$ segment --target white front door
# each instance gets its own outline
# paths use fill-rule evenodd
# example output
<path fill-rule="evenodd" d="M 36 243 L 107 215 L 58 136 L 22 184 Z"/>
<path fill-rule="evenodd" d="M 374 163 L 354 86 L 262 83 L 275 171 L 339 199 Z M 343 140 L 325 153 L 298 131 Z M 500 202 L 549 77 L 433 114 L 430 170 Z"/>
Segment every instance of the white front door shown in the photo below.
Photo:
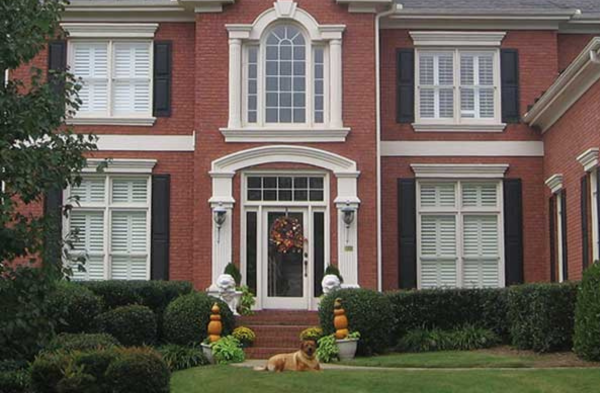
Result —
<path fill-rule="evenodd" d="M 311 307 L 309 301 L 312 294 L 312 283 L 309 278 L 313 276 L 312 267 L 312 258 L 309 246 L 311 239 L 310 233 L 311 221 L 306 208 L 296 207 L 292 208 L 262 208 L 262 226 L 263 230 L 261 236 L 262 258 L 262 289 L 263 308 L 278 309 L 306 309 Z M 287 252 L 280 251 L 272 239 L 273 224 L 281 217 L 288 217 L 298 221 L 305 240 L 303 249 L 297 248 Z"/>

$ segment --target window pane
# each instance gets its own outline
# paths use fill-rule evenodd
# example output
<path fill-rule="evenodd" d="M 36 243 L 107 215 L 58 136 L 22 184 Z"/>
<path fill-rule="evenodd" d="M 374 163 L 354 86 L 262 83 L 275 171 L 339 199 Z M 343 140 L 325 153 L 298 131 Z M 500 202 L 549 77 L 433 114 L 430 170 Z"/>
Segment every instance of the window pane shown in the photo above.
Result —
<path fill-rule="evenodd" d="M 456 207 L 455 183 L 442 183 L 438 184 L 428 183 L 420 183 L 420 191 L 421 207 L 439 208 L 446 207 Z"/>
<path fill-rule="evenodd" d="M 483 88 L 479 90 L 480 94 L 479 98 L 480 110 L 480 118 L 494 118 L 494 110 L 495 106 L 494 91 L 493 89 L 485 89 Z"/>
<path fill-rule="evenodd" d="M 314 102 L 315 100 L 314 109 L 315 112 L 314 117 L 314 123 L 324 123 L 324 84 L 325 84 L 323 71 L 324 67 L 324 48 L 316 48 L 314 52 L 315 61 L 314 70 Z"/>
<path fill-rule="evenodd" d="M 462 203 L 464 207 L 488 207 L 495 208 L 498 204 L 498 191 L 496 183 L 463 183 L 462 192 Z"/>
<path fill-rule="evenodd" d="M 247 97 L 247 121 L 250 123 L 257 123 L 258 82 L 258 47 L 253 46 L 248 48 L 248 83 L 247 90 L 248 88 Z"/>
<path fill-rule="evenodd" d="M 148 180 L 143 178 L 139 179 L 115 179 L 112 183 L 112 203 L 147 203 L 148 199 Z"/>
<path fill-rule="evenodd" d="M 497 216 L 466 216 L 464 219 L 463 240 L 464 246 L 464 273 L 463 282 L 466 287 L 497 287 L 499 282 L 499 245 L 498 222 Z"/>
<path fill-rule="evenodd" d="M 431 89 L 421 88 L 420 93 L 420 116 L 423 118 L 435 118 L 435 90 Z"/>
<path fill-rule="evenodd" d="M 257 233 L 257 212 L 247 212 L 246 215 L 246 282 L 252 293 L 256 295 L 257 285 Z"/>
<path fill-rule="evenodd" d="M 454 216 L 423 216 L 421 222 L 421 255 L 424 256 L 451 258 L 456 256 L 456 220 Z"/>
<path fill-rule="evenodd" d="M 322 287 L 321 283 L 324 276 L 325 264 L 325 214 L 322 212 L 315 212 L 313 215 L 313 244 L 314 266 L 314 296 L 318 297 L 322 295 Z"/>
<path fill-rule="evenodd" d="M 111 257 L 111 278 L 115 280 L 144 280 L 148 278 L 148 256 L 138 256 L 116 255 Z"/>
<path fill-rule="evenodd" d="M 431 54 L 421 54 L 419 58 L 419 63 L 420 85 L 434 85 L 434 56 Z"/>
<path fill-rule="evenodd" d="M 82 78 L 82 88 L 79 92 L 79 97 L 82 102 L 79 109 L 80 113 L 90 112 L 107 114 L 108 104 L 108 42 L 100 43 L 82 43 L 73 43 L 73 62 L 71 65 L 73 73 L 77 77 Z"/>
<path fill-rule="evenodd" d="M 451 54 L 442 54 L 444 55 L 439 55 L 438 60 L 438 80 L 439 85 L 448 85 L 452 86 L 454 82 L 454 78 L 453 55 Z"/>
<path fill-rule="evenodd" d="M 150 58 L 151 49 L 149 43 L 129 42 L 115 42 L 113 48 L 113 62 L 114 66 L 113 77 L 114 84 L 113 89 L 113 99 L 112 106 L 114 115 L 125 115 L 135 113 L 148 113 L 150 110 L 150 99 L 151 95 L 150 88 L 151 83 L 150 78 L 150 73 L 151 69 Z"/>
<path fill-rule="evenodd" d="M 105 185 L 106 179 L 101 177 L 92 177 L 88 178 L 84 178 L 79 186 L 73 186 L 71 190 L 71 196 L 78 197 L 79 204 L 94 203 L 103 203 L 105 198 Z M 76 206 L 77 202 L 73 201 Z"/>
<path fill-rule="evenodd" d="M 439 118 L 454 118 L 454 89 L 441 89 L 439 92 Z"/>
<path fill-rule="evenodd" d="M 125 212 L 120 211 L 112 213 L 111 234 L 111 252 L 124 253 L 147 253 L 147 216 L 146 212 Z"/>

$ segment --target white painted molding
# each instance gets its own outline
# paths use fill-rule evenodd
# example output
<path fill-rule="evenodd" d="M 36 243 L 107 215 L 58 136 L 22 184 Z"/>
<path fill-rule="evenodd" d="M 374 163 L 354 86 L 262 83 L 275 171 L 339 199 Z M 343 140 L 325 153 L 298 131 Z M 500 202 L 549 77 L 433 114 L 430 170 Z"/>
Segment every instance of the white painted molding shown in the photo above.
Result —
<path fill-rule="evenodd" d="M 158 23 L 61 23 L 62 29 L 68 34 L 70 38 L 153 38 L 158 27 Z"/>
<path fill-rule="evenodd" d="M 590 148 L 583 153 L 577 157 L 577 161 L 583 166 L 586 172 L 590 171 L 598 166 L 599 162 L 599 148 Z"/>
<path fill-rule="evenodd" d="M 411 31 L 410 34 L 413 40 L 415 46 L 424 47 L 429 46 L 433 46 L 437 47 L 444 46 L 460 47 L 460 46 L 493 47 L 499 47 L 507 32 L 494 32 L 490 31 L 470 32 L 465 31 L 461 32 L 451 31 Z"/>
<path fill-rule="evenodd" d="M 381 155 L 384 157 L 417 157 L 421 156 L 438 157 L 452 157 L 456 156 L 483 157 L 544 157 L 544 147 L 543 142 L 539 141 L 381 141 Z"/>
<path fill-rule="evenodd" d="M 195 16 L 192 10 L 188 10 L 176 1 L 166 0 L 145 0 L 141 1 L 131 0 L 106 0 L 100 1 L 78 0 L 71 0 L 61 18 L 62 22 L 104 22 L 108 23 L 121 22 L 139 23 L 144 22 L 194 22 Z"/>
<path fill-rule="evenodd" d="M 339 4 L 343 4 L 348 5 L 348 9 L 350 13 L 376 13 L 381 6 L 385 6 L 393 3 L 393 0 L 335 0 Z"/>
<path fill-rule="evenodd" d="M 185 6 L 193 9 L 195 13 L 219 13 L 223 11 L 223 6 L 229 4 L 234 4 L 236 0 L 176 0 L 181 4 Z"/>
<path fill-rule="evenodd" d="M 437 124 L 417 123 L 413 123 L 412 126 L 416 132 L 475 132 L 479 133 L 484 132 L 503 132 L 506 127 L 506 123 L 494 124 Z"/>
<path fill-rule="evenodd" d="M 554 174 L 545 181 L 545 183 L 550 189 L 552 193 L 555 193 L 563 189 L 563 175 L 561 174 Z"/>
<path fill-rule="evenodd" d="M 155 159 L 113 159 L 108 162 L 108 166 L 100 173 L 143 174 L 147 174 L 152 173 L 152 171 L 157 162 Z M 99 159 L 87 159 L 87 168 L 82 169 L 84 173 L 93 173 L 97 172 L 97 167 L 105 160 Z"/>
<path fill-rule="evenodd" d="M 156 121 L 155 117 L 126 118 L 110 117 L 74 117 L 72 118 L 66 119 L 65 123 L 68 125 L 99 125 L 122 126 L 134 126 L 149 127 L 154 125 Z"/>
<path fill-rule="evenodd" d="M 484 179 L 495 178 L 493 179 L 503 178 L 505 173 L 510 166 L 507 164 L 411 164 L 411 167 L 417 178 L 465 178 Z"/>
<path fill-rule="evenodd" d="M 591 41 L 581 53 L 542 96 L 524 117 L 525 122 L 532 126 L 540 128 L 542 132 L 545 132 L 553 126 L 579 99 L 584 94 L 600 79 L 600 63 L 593 60 L 600 48 L 600 37 L 595 37 Z"/>
<path fill-rule="evenodd" d="M 193 152 L 195 149 L 195 135 L 132 135 L 110 134 L 95 134 L 98 139 L 97 146 L 100 151 L 160 151 L 183 152 Z"/>
<path fill-rule="evenodd" d="M 345 142 L 347 136 L 351 128 L 323 128 L 299 129 L 291 128 L 287 129 L 253 128 L 223 128 L 219 130 L 225 138 L 225 142 L 243 142 L 258 143 L 273 142 L 296 143 L 321 142 Z"/>

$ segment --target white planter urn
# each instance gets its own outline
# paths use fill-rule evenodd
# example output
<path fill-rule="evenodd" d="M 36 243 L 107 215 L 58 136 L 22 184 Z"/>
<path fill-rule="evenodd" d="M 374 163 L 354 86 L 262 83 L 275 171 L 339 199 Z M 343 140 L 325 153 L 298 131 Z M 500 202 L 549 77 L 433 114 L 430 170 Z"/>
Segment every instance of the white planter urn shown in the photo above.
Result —
<path fill-rule="evenodd" d="M 359 339 L 353 338 L 348 338 L 340 340 L 335 340 L 338 347 L 339 353 L 339 357 L 341 361 L 350 360 L 354 359 L 357 351 L 357 346 Z"/>
<path fill-rule="evenodd" d="M 209 295 L 216 297 L 222 300 L 227 304 L 234 315 L 239 315 L 237 309 L 240 303 L 242 295 L 242 292 L 236 290 L 236 284 L 234 279 L 231 275 L 223 274 L 218 277 L 217 282 L 212 285 L 208 290 Z"/>
<path fill-rule="evenodd" d="M 337 290 L 341 289 L 342 285 L 340 279 L 335 275 L 325 275 L 323 278 L 321 285 L 322 285 L 323 293 L 326 295 Z"/>
<path fill-rule="evenodd" d="M 214 359 L 211 345 L 203 343 L 201 344 L 202 350 L 202 351 L 204 355 L 210 364 L 215 364 L 215 360 Z"/>

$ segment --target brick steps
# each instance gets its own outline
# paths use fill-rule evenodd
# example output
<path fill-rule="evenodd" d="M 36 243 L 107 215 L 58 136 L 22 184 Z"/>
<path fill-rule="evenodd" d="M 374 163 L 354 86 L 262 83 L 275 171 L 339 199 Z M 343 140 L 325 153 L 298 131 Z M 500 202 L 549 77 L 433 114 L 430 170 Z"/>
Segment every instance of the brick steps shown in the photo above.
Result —
<path fill-rule="evenodd" d="M 300 340 L 299 336 L 302 331 L 309 327 L 318 326 L 318 316 L 317 312 L 303 311 L 275 310 L 260 311 L 251 316 L 238 317 L 237 322 L 237 326 L 245 326 L 251 328 L 256 334 L 256 339 L 253 347 L 245 349 L 247 359 L 267 359 L 274 355 L 282 353 L 289 353 L 297 351 L 300 346 Z"/>

